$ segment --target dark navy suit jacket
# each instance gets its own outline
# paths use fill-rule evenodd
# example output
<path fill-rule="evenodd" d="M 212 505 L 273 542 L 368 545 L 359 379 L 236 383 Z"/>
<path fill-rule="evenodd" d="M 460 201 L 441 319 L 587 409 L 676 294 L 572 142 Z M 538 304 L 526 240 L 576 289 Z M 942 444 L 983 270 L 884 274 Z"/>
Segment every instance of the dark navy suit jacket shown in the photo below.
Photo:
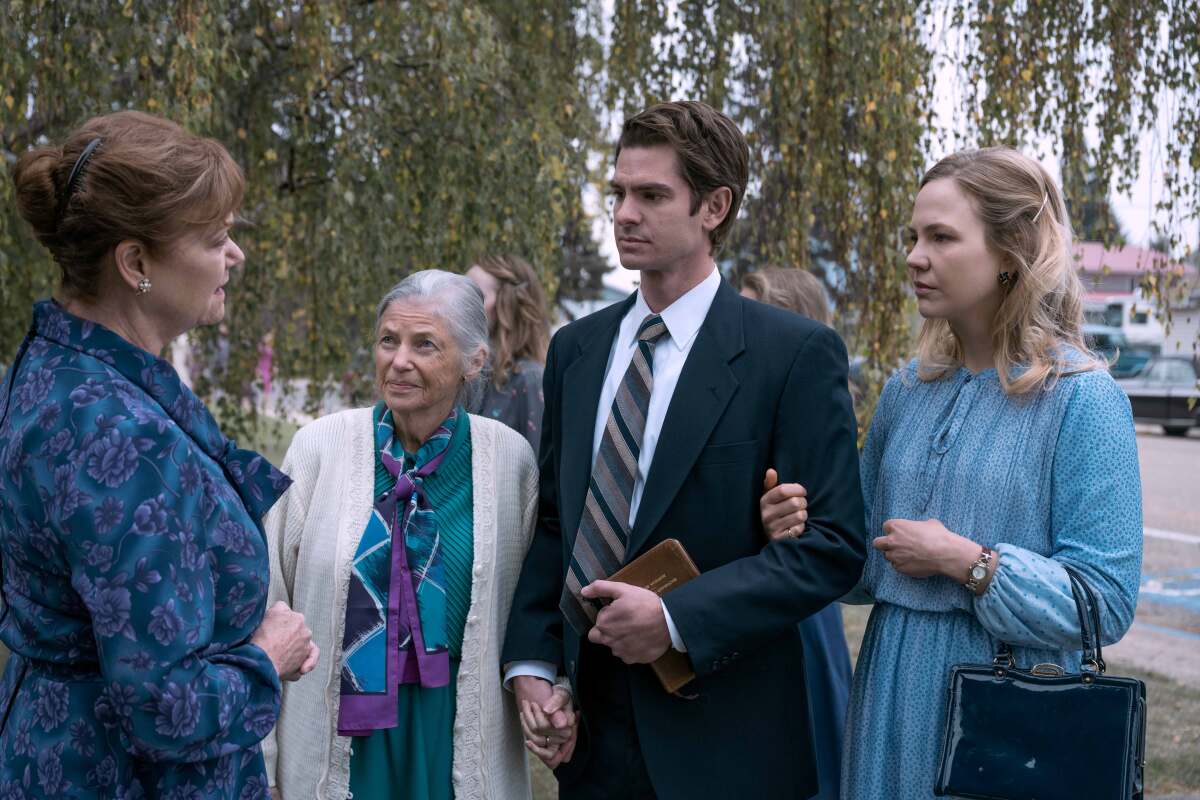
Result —
<path fill-rule="evenodd" d="M 865 556 L 864 517 L 845 347 L 834 330 L 795 314 L 746 299 L 722 282 L 693 346 L 669 405 L 628 546 L 629 559 L 667 538 L 680 539 L 702 575 L 663 596 L 698 676 L 678 697 L 665 693 L 647 665 L 629 669 L 632 703 L 646 767 L 659 797 L 806 797 L 817 789 L 804 680 L 803 651 L 796 623 L 847 593 L 859 579 Z M 597 408 L 611 345 L 632 298 L 563 327 L 551 341 L 544 378 L 545 409 L 540 450 L 540 505 L 538 526 L 515 594 L 502 659 L 504 663 L 535 658 L 553 663 L 576 680 L 581 638 L 564 622 L 557 606 L 587 491 Z M 796 538 L 767 543 L 758 509 L 765 469 L 777 468 L 781 482 L 801 482 L 808 491 L 809 517 L 806 533 Z M 585 720 L 605 713 L 605 708 L 585 708 L 575 765 L 589 758 Z"/>

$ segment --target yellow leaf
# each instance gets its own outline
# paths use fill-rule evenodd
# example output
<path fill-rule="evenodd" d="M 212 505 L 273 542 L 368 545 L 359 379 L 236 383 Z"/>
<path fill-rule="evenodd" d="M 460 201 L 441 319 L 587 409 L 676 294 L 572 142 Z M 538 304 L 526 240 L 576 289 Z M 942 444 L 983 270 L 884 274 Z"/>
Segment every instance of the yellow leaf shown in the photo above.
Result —
<path fill-rule="evenodd" d="M 876 109 L 876 102 L 873 100 L 869 100 L 866 106 L 866 113 L 873 113 Z"/>
<path fill-rule="evenodd" d="M 888 162 L 894 162 L 897 157 L 897 152 L 895 149 L 891 149 L 886 153 L 885 157 Z"/>
<path fill-rule="evenodd" d="M 1033 75 L 1033 71 L 1032 67 L 1027 67 L 1021 71 L 1021 76 L 1024 81 L 1028 82 L 1032 80 Z"/>
<path fill-rule="evenodd" d="M 243 140 L 247 139 L 247 131 L 243 128 L 238 128 L 236 134 L 238 139 Z"/>
<path fill-rule="evenodd" d="M 146 104 L 148 109 L 153 109 L 157 108 L 159 104 L 155 98 L 152 97 L 147 100 Z"/>
<path fill-rule="evenodd" d="M 273 149 L 269 149 L 264 152 L 264 159 L 269 162 L 273 162 L 277 160 L 277 154 Z"/>
<path fill-rule="evenodd" d="M 12 110 L 14 106 L 15 101 L 12 95 L 10 94 L 5 96 L 4 101 L 5 106 L 10 110 Z"/>

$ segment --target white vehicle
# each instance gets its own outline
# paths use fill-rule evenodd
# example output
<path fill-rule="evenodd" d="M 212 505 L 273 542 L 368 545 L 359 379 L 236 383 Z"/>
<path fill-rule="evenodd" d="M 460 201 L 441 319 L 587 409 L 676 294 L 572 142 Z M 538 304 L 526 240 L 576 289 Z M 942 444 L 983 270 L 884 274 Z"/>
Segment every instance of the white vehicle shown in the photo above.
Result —
<path fill-rule="evenodd" d="M 1142 299 L 1140 291 L 1132 295 L 1115 295 L 1102 300 L 1088 300 L 1085 304 L 1085 318 L 1088 323 L 1108 326 L 1120 329 L 1129 345 L 1149 349 L 1159 352 L 1165 339 L 1165 331 L 1157 316 L 1157 310 L 1153 300 Z"/>

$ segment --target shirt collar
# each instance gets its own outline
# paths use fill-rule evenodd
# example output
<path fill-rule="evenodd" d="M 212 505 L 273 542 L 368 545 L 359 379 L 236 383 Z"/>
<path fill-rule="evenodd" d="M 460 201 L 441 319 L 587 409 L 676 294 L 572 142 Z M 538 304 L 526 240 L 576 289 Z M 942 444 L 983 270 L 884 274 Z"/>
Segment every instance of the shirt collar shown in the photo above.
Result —
<path fill-rule="evenodd" d="M 659 313 L 669 333 L 669 340 L 677 350 L 683 351 L 697 334 L 709 310 L 721 283 L 720 274 L 715 265 L 706 278 Z M 630 347 L 636 343 L 636 329 L 646 317 L 652 314 L 639 288 L 634 304 L 626 316 L 622 326 L 632 325 L 633 332 L 630 336 Z"/>

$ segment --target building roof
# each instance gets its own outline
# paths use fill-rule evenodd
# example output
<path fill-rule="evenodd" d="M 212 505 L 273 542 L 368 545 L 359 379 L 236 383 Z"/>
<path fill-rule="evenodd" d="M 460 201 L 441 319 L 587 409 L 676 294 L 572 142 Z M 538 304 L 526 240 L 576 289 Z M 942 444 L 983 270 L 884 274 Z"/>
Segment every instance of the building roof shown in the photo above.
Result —
<path fill-rule="evenodd" d="M 1073 252 L 1082 273 L 1089 274 L 1103 273 L 1107 267 L 1107 274 L 1115 274 L 1140 275 L 1144 272 L 1158 270 L 1168 270 L 1178 275 L 1194 275 L 1197 271 L 1195 267 L 1181 262 L 1170 262 L 1165 254 L 1151 249 L 1127 245 L 1119 248 L 1107 249 L 1099 242 L 1079 242 L 1074 245 Z"/>

